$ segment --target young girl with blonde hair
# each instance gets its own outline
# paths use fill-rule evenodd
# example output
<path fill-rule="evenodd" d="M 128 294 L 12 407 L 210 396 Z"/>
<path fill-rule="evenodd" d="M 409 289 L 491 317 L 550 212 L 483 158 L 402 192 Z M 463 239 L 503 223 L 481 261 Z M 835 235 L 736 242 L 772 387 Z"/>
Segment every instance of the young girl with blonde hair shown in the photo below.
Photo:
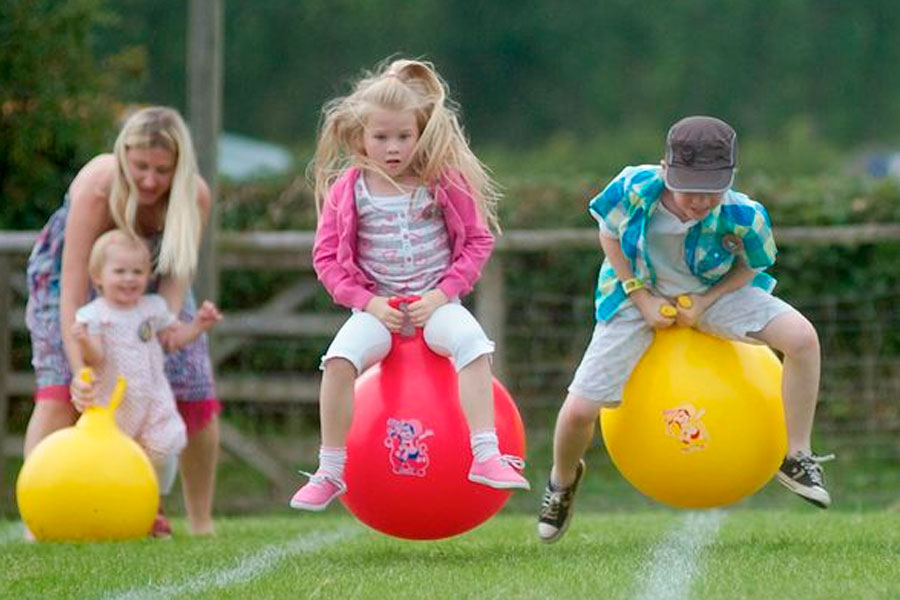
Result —
<path fill-rule="evenodd" d="M 429 62 L 403 59 L 385 63 L 359 81 L 350 95 L 326 103 L 313 168 L 319 219 L 312 259 L 317 275 L 335 302 L 353 310 L 322 358 L 323 377 L 320 392 L 321 441 L 318 470 L 290 501 L 293 508 L 320 511 L 347 489 L 342 477 L 346 458 L 346 439 L 352 419 L 354 382 L 359 374 L 385 357 L 391 348 L 391 332 L 398 332 L 406 319 L 423 328 L 425 343 L 437 353 L 451 357 L 458 372 L 460 400 L 470 428 L 473 459 L 469 480 L 500 489 L 528 489 L 528 482 L 518 471 L 521 459 L 500 454 L 494 424 L 490 358 L 494 345 L 459 299 L 472 289 L 494 246 L 490 226 L 497 228 L 497 188 L 470 148 L 447 95 L 447 87 Z M 389 305 L 389 297 L 419 296 L 405 313 Z"/>
<path fill-rule="evenodd" d="M 77 311 L 72 333 L 84 363 L 93 373 L 88 379 L 97 386 L 96 398 L 89 399 L 72 398 L 76 409 L 82 411 L 91 404 L 106 402 L 111 396 L 119 375 L 127 380 L 124 398 L 115 415 L 119 427 L 142 447 L 155 467 L 161 494 L 166 496 L 173 486 L 179 455 L 186 444 L 186 428 L 177 410 L 175 399 L 164 370 L 164 352 L 158 336 L 177 319 L 169 310 L 165 299 L 157 294 L 145 294 L 151 274 L 151 254 L 143 240 L 121 229 L 113 229 L 102 234 L 93 245 L 89 260 L 90 277 L 98 296 Z M 168 342 L 175 349 L 182 348 L 211 328 L 222 317 L 215 305 L 207 301 L 199 308 L 193 322 L 170 333 Z M 171 529 L 161 507 L 150 533 L 155 537 L 170 537 Z"/>
<path fill-rule="evenodd" d="M 72 335 L 76 310 L 90 299 L 89 255 L 94 242 L 106 231 L 118 228 L 145 239 L 151 246 L 155 270 L 150 290 L 157 290 L 180 320 L 161 332 L 161 340 L 168 349 L 179 328 L 192 320 L 196 307 L 188 286 L 196 268 L 203 224 L 210 213 L 211 197 L 207 185 L 199 175 L 190 134 L 178 112 L 166 107 L 147 107 L 128 117 L 116 140 L 113 153 L 101 154 L 86 164 L 73 179 L 61 207 L 51 217 L 38 238 L 28 263 L 29 295 L 25 318 L 31 334 L 33 362 L 37 380 L 35 406 L 26 432 L 25 455 L 49 433 L 72 424 L 77 414 L 72 404 L 94 397 L 93 386 L 71 376 L 84 366 L 84 359 Z M 180 459 L 190 531 L 200 534 L 213 533 L 211 514 L 218 438 L 217 415 L 221 408 L 216 396 L 206 337 L 202 336 L 181 350 L 168 354 L 165 368 L 188 432 L 188 444 Z"/>

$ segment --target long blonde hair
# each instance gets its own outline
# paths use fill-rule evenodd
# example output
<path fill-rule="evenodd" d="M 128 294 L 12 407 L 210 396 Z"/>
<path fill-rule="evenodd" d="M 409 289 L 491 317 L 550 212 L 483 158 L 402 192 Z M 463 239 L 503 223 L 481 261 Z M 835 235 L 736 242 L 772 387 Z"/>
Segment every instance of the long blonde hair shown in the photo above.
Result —
<path fill-rule="evenodd" d="M 155 272 L 181 278 L 190 277 L 196 269 L 201 235 L 201 219 L 197 198 L 198 169 L 190 133 L 178 112 L 168 107 L 147 107 L 133 114 L 125 123 L 115 142 L 114 149 L 117 166 L 109 198 L 109 210 L 117 227 L 135 236 L 138 205 L 138 194 L 136 185 L 128 170 L 126 154 L 130 148 L 162 148 L 172 153 L 176 160 L 172 182 L 169 192 L 162 238 Z"/>
<path fill-rule="evenodd" d="M 402 59 L 382 63 L 358 81 L 350 95 L 333 99 L 324 106 L 315 156 L 311 165 L 311 172 L 314 183 L 317 209 L 320 213 L 329 189 L 340 175 L 353 164 L 374 171 L 389 179 L 388 175 L 364 155 L 363 134 L 369 114 L 376 109 L 415 112 L 420 137 L 413 152 L 411 168 L 421 182 L 427 185 L 436 184 L 443 175 L 455 172 L 462 176 L 463 182 L 452 176 L 446 180 L 450 185 L 467 186 L 485 222 L 499 231 L 497 209 L 500 193 L 488 170 L 473 153 L 457 117 L 458 107 L 448 98 L 448 87 L 430 62 Z"/>

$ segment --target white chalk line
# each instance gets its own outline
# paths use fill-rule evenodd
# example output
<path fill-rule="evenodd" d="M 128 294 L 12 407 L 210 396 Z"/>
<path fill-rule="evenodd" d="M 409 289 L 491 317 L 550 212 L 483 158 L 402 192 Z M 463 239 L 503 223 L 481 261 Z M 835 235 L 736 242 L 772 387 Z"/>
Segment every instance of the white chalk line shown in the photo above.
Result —
<path fill-rule="evenodd" d="M 638 600 L 681 600 L 689 597 L 692 584 L 702 567 L 700 560 L 702 551 L 716 539 L 720 527 L 725 518 L 725 512 L 720 510 L 713 510 L 704 512 L 692 512 L 687 514 L 676 529 L 670 531 L 660 543 L 653 548 L 647 567 L 639 572 L 637 579 L 640 587 L 634 598 Z"/>
<path fill-rule="evenodd" d="M 327 532 L 305 532 L 290 542 L 267 546 L 256 552 L 243 558 L 232 567 L 212 571 L 202 572 L 179 584 L 159 585 L 154 584 L 117 593 L 107 596 L 111 600 L 136 600 L 176 598 L 186 594 L 197 593 L 218 588 L 226 588 L 236 584 L 245 584 L 276 568 L 281 561 L 293 555 L 315 552 L 348 539 L 360 533 L 361 529 L 353 527 Z"/>

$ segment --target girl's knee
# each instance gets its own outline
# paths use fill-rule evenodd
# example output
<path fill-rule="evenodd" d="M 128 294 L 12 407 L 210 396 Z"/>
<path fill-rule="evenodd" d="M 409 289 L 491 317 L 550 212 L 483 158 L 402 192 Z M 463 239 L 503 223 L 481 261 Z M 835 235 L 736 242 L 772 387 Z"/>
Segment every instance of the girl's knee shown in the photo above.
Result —
<path fill-rule="evenodd" d="M 494 352 L 494 345 L 476 320 L 462 307 L 454 305 L 457 310 L 450 313 L 443 313 L 441 322 L 436 322 L 433 327 L 425 326 L 424 337 L 427 346 L 438 354 L 452 357 L 458 371 L 468 367 L 476 361 L 489 361 L 489 356 Z M 448 322 L 445 318 L 450 314 L 460 317 Z"/>
<path fill-rule="evenodd" d="M 489 354 L 481 354 L 468 361 L 459 371 L 466 370 L 486 369 L 490 371 L 490 361 Z"/>
<path fill-rule="evenodd" d="M 355 378 L 357 375 L 357 368 L 350 359 L 339 356 L 335 356 L 326 359 L 323 364 L 323 371 L 328 376 L 334 376 L 344 378 Z"/>

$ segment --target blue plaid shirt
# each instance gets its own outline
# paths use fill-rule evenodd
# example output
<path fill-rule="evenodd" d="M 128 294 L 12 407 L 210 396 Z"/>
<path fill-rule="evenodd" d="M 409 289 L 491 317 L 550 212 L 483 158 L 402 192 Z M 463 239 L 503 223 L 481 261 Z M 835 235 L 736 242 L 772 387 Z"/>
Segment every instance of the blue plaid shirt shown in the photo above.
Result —
<path fill-rule="evenodd" d="M 774 264 L 777 251 L 771 229 L 771 224 L 765 208 L 742 193 L 730 190 L 724 194 L 723 201 L 704 218 L 688 230 L 685 241 L 684 258 L 691 272 L 707 286 L 712 286 L 728 273 L 738 256 L 748 267 L 759 271 L 750 284 L 771 292 L 776 280 L 763 271 Z M 598 195 L 589 202 L 589 212 L 598 221 L 617 234 L 624 254 L 636 276 L 655 287 L 656 276 L 647 253 L 647 225 L 665 188 L 660 166 L 643 165 L 635 167 L 627 167 Z M 600 268 L 595 296 L 595 318 L 607 322 L 624 306 L 631 303 L 607 258 Z M 731 252 L 722 243 L 726 236 L 730 239 L 739 239 L 741 244 Z"/>

